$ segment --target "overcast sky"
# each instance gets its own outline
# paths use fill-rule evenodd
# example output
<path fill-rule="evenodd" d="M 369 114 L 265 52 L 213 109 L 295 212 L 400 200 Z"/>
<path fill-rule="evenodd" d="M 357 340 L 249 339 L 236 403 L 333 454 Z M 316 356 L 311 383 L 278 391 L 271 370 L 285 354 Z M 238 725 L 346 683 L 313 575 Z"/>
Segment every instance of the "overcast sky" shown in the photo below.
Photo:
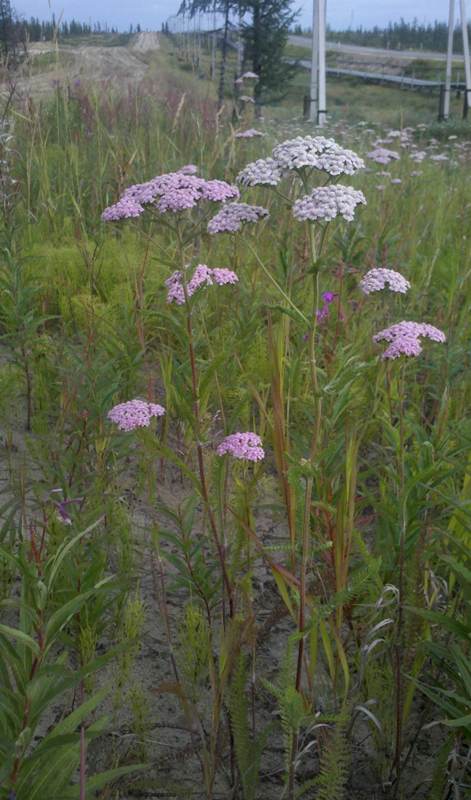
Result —
<path fill-rule="evenodd" d="M 140 23 L 143 28 L 156 29 L 172 14 L 176 13 L 180 0 L 12 0 L 12 6 L 25 17 L 36 16 L 42 19 L 50 18 L 52 9 L 58 17 L 62 11 L 65 19 L 75 18 L 81 21 L 91 20 L 105 22 L 126 30 L 130 23 Z M 402 17 L 409 22 L 416 16 L 420 22 L 432 22 L 436 19 L 446 20 L 448 12 L 448 0 L 328 0 L 327 5 L 328 22 L 333 27 L 384 25 L 390 21 L 397 21 Z M 300 22 L 309 26 L 311 15 L 312 0 L 299 0 L 294 5 L 302 9 Z"/>

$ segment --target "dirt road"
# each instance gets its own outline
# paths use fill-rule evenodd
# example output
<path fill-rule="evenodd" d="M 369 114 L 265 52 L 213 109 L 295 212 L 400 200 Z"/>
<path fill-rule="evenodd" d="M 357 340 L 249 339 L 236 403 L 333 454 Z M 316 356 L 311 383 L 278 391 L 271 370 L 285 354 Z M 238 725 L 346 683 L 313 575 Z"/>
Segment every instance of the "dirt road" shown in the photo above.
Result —
<path fill-rule="evenodd" d="M 18 75 L 13 76 L 17 92 L 30 94 L 35 96 L 47 94 L 59 83 L 93 80 L 111 80 L 117 83 L 127 83 L 141 80 L 147 72 L 147 63 L 144 57 L 159 48 L 159 35 L 155 32 L 141 32 L 134 37 L 128 46 L 105 46 L 83 45 L 76 47 L 68 45 L 60 45 L 56 47 L 50 43 L 35 43 L 30 46 L 30 56 L 27 63 L 23 65 Z M 43 69 L 38 66 L 38 57 L 50 56 Z M 0 93 L 8 92 L 8 84 L 1 84 Z"/>
<path fill-rule="evenodd" d="M 360 57 L 369 57 L 385 59 L 389 58 L 393 60 L 412 61 L 417 59 L 431 61 L 446 61 L 446 54 L 434 51 L 416 50 L 396 50 L 381 48 L 377 48 L 327 41 L 326 46 L 327 50 L 334 51 Z M 312 41 L 310 37 L 295 35 L 289 36 L 289 42 L 294 45 L 301 47 L 311 47 Z M 463 62 L 463 56 L 458 54 L 454 54 L 454 61 Z"/>

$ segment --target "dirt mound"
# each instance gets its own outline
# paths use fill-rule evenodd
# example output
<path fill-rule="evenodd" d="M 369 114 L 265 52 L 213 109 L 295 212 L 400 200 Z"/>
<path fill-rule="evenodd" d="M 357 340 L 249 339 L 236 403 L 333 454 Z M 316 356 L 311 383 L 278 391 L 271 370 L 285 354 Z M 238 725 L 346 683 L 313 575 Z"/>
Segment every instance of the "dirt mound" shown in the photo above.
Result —
<path fill-rule="evenodd" d="M 143 32 L 136 35 L 127 47 L 118 46 L 108 47 L 104 46 L 82 45 L 76 47 L 66 46 L 55 47 L 48 43 L 35 44 L 29 49 L 33 57 L 16 75 L 10 76 L 17 92 L 34 96 L 47 94 L 59 84 L 70 83 L 80 80 L 114 80 L 127 83 L 142 80 L 147 70 L 147 65 L 141 56 L 159 48 L 159 38 L 157 32 Z M 52 59 L 39 70 L 35 67 L 34 55 L 46 56 L 48 53 Z M 8 93 L 10 84 L 5 82 L 0 85 L 0 93 Z"/>
<path fill-rule="evenodd" d="M 151 31 L 143 32 L 136 35 L 133 39 L 130 46 L 133 51 L 142 52 L 147 52 L 151 50 L 159 49 L 160 45 L 158 33 Z"/>

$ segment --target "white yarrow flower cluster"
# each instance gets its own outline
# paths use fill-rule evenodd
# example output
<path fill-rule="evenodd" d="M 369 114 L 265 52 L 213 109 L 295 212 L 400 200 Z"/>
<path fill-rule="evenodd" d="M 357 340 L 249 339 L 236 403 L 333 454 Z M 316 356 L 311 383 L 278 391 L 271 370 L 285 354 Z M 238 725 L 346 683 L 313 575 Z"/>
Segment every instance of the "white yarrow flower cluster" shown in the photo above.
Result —
<path fill-rule="evenodd" d="M 329 222 L 333 220 L 338 216 L 342 216 L 347 221 L 353 221 L 357 204 L 366 204 L 366 199 L 363 193 L 348 186 L 338 184 L 316 188 L 309 194 L 296 201 L 293 206 L 293 216 L 300 221 L 308 220 L 313 221 L 319 220 Z"/>
<path fill-rule="evenodd" d="M 237 181 L 247 186 L 266 185 L 277 185 L 285 173 L 291 171 L 297 172 L 307 169 L 317 169 L 327 173 L 334 178 L 340 175 L 352 175 L 364 167 L 364 161 L 351 150 L 343 148 L 333 140 L 320 136 L 299 136 L 294 139 L 288 140 L 278 145 L 273 149 L 271 158 L 261 159 L 246 166 L 238 175 Z"/>
<path fill-rule="evenodd" d="M 306 168 L 313 168 L 322 170 L 334 177 L 343 174 L 352 175 L 364 166 L 364 161 L 351 150 L 343 148 L 333 140 L 320 136 L 301 136 L 286 141 L 276 146 L 271 154 L 282 170 L 298 170 Z"/>
<path fill-rule="evenodd" d="M 404 294 L 410 289 L 411 285 L 409 281 L 399 272 L 386 268 L 374 268 L 368 271 L 360 282 L 360 287 L 364 294 L 368 295 L 375 292 L 380 291 L 388 287 L 391 291 Z"/>
<path fill-rule="evenodd" d="M 237 177 L 237 182 L 249 187 L 259 185 L 269 185 L 276 186 L 280 181 L 282 177 L 282 172 L 276 161 L 272 158 L 258 159 L 257 161 L 250 163 L 241 171 Z"/>

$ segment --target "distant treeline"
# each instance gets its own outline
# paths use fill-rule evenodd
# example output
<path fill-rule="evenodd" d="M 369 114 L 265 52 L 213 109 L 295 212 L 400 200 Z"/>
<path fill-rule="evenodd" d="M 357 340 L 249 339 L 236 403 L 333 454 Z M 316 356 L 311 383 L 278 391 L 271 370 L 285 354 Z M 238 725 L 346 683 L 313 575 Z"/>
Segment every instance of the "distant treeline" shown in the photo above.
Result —
<path fill-rule="evenodd" d="M 332 41 L 337 41 L 342 43 L 399 50 L 404 49 L 419 49 L 439 51 L 445 51 L 447 47 L 448 33 L 447 23 L 436 21 L 432 24 L 425 25 L 419 23 L 417 19 L 410 23 L 401 19 L 399 23 L 391 23 L 385 28 L 378 27 L 368 28 L 361 26 L 356 29 L 350 29 L 341 31 L 332 29 L 329 25 L 326 36 Z M 463 48 L 462 42 L 461 27 L 456 27 L 454 34 L 454 52 L 462 52 Z M 302 29 L 298 25 L 294 33 L 303 33 Z M 471 36 L 471 26 L 468 26 L 468 30 Z"/>
<path fill-rule="evenodd" d="M 42 21 L 38 18 L 33 17 L 29 20 L 14 19 L 13 24 L 22 29 L 23 37 L 33 42 L 42 41 L 50 41 L 57 35 L 61 38 L 87 36 L 95 34 L 119 34 L 118 29 L 98 22 L 92 24 L 84 23 L 74 20 L 61 22 L 57 25 L 53 17 L 51 21 Z M 129 33 L 140 32 L 141 28 L 139 24 L 135 26 L 130 24 Z"/>
<path fill-rule="evenodd" d="M 118 29 L 99 22 L 93 24 L 80 22 L 74 19 L 70 21 L 56 21 L 54 14 L 49 22 L 32 17 L 27 20 L 18 15 L 12 6 L 10 0 L 0 0 L 0 56 L 7 60 L 13 65 L 25 50 L 28 42 L 51 41 L 56 37 L 65 38 L 105 34 L 118 34 Z M 129 34 L 142 31 L 138 23 L 136 26 L 130 25 Z"/>

